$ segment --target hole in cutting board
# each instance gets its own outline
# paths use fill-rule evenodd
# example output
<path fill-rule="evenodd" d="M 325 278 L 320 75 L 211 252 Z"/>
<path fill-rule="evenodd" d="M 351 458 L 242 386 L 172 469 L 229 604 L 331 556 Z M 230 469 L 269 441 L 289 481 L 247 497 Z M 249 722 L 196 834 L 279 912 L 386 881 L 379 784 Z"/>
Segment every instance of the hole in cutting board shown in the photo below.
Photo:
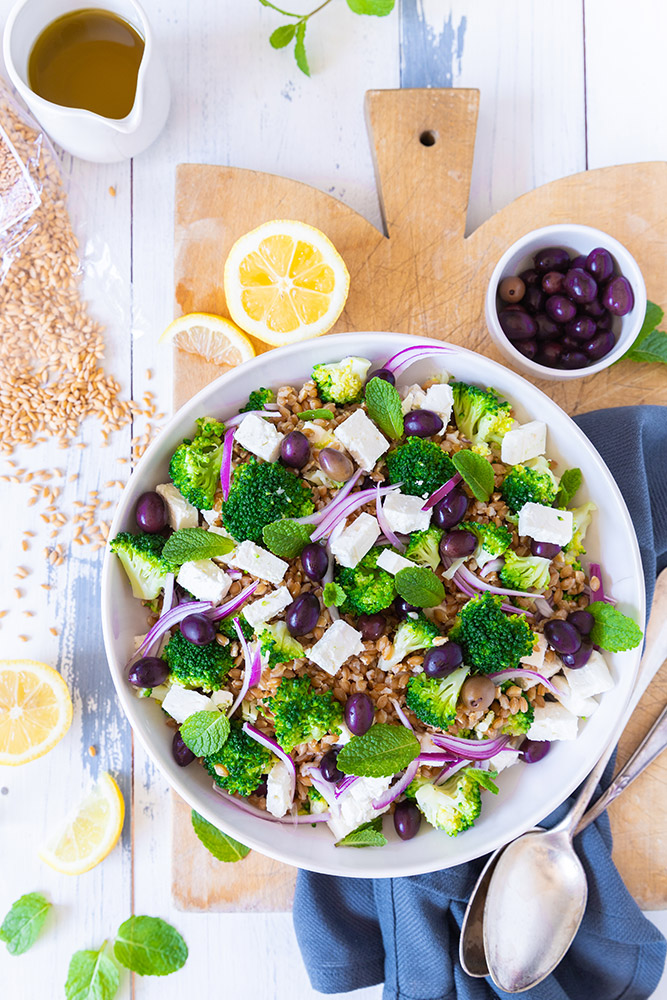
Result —
<path fill-rule="evenodd" d="M 433 146 L 437 141 L 438 133 L 432 130 L 425 130 L 420 134 L 419 139 L 420 143 L 424 146 L 429 147 Z"/>

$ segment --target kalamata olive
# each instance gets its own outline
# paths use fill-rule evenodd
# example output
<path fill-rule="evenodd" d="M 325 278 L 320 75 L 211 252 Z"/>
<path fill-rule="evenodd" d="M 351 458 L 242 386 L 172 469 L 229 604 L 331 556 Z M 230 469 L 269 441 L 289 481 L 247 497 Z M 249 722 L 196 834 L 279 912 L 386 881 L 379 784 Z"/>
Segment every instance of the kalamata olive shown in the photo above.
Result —
<path fill-rule="evenodd" d="M 439 415 L 433 411 L 425 409 L 412 410 L 404 416 L 404 431 L 407 436 L 415 436 L 425 438 L 433 436 L 441 430 L 443 426 L 443 422 Z"/>
<path fill-rule="evenodd" d="M 416 612 L 419 610 L 407 602 L 404 598 L 397 596 L 394 600 L 392 604 L 393 609 L 398 618 L 405 618 L 409 613 Z"/>
<path fill-rule="evenodd" d="M 583 351 L 579 350 L 567 349 L 562 353 L 557 366 L 566 370 L 573 370 L 585 367 L 589 364 L 589 357 Z"/>
<path fill-rule="evenodd" d="M 561 547 L 553 543 L 542 542 L 537 540 L 531 540 L 531 553 L 532 555 L 544 558 L 553 559 L 561 551 Z"/>
<path fill-rule="evenodd" d="M 131 667 L 128 674 L 128 679 L 129 683 L 136 687 L 143 688 L 151 688 L 159 686 L 165 682 L 169 674 L 169 668 L 165 660 L 158 657 L 148 656 L 137 660 Z"/>
<path fill-rule="evenodd" d="M 570 669 L 581 669 L 589 660 L 593 650 L 593 645 L 589 640 L 583 639 L 580 648 L 575 652 L 571 654 L 561 653 L 561 658 L 564 665 Z"/>
<path fill-rule="evenodd" d="M 575 268 L 584 268 L 586 263 L 586 255 L 582 254 L 572 259 L 570 263 L 570 267 Z"/>
<path fill-rule="evenodd" d="M 180 630 L 183 636 L 189 641 L 196 645 L 201 646 L 206 645 L 212 641 L 215 637 L 216 630 L 214 625 L 204 614 L 196 613 L 183 619 L 180 623 Z"/>
<path fill-rule="evenodd" d="M 486 711 L 494 700 L 495 696 L 495 685 L 493 680 L 487 676 L 483 675 L 474 675 L 466 679 L 461 689 L 460 696 L 460 700 L 467 709 L 474 711 Z"/>
<path fill-rule="evenodd" d="M 534 266 L 539 275 L 551 271 L 564 271 L 570 266 L 570 259 L 569 254 L 565 249 L 558 247 L 547 247 L 535 254 L 534 259 Z"/>
<path fill-rule="evenodd" d="M 582 346 L 589 360 L 595 361 L 604 357 L 615 347 L 615 335 L 610 331 L 602 331 Z"/>
<path fill-rule="evenodd" d="M 536 337 L 538 341 L 551 340 L 560 336 L 562 331 L 562 327 L 552 319 L 545 312 L 538 312 L 535 317 L 537 328 Z"/>
<path fill-rule="evenodd" d="M 352 733 L 357 736 L 362 735 L 370 729 L 373 723 L 374 715 L 374 704 L 370 697 L 365 693 L 361 692 L 356 692 L 347 699 L 344 711 L 345 722 Z"/>
<path fill-rule="evenodd" d="M 605 310 L 602 316 L 599 317 L 596 322 L 598 332 L 606 331 L 611 330 L 612 324 L 612 314 Z"/>
<path fill-rule="evenodd" d="M 566 620 L 575 627 L 582 636 L 588 636 L 592 631 L 595 621 L 594 616 L 586 610 L 582 609 L 570 613 Z"/>
<path fill-rule="evenodd" d="M 156 492 L 150 491 L 142 494 L 137 501 L 135 515 L 136 521 L 140 529 L 148 533 L 158 533 L 167 525 L 167 515 L 166 506 L 162 497 Z"/>
<path fill-rule="evenodd" d="M 395 385 L 395 377 L 393 373 L 386 368 L 382 368 L 372 372 L 369 376 L 366 385 L 371 378 L 379 378 L 388 382 L 392 385 Z"/>
<path fill-rule="evenodd" d="M 529 268 L 520 273 L 519 276 L 526 286 L 529 287 L 539 283 L 540 277 L 534 268 Z"/>
<path fill-rule="evenodd" d="M 595 248 L 587 255 L 584 267 L 594 278 L 598 282 L 604 282 L 612 276 L 614 268 L 613 260 L 609 251 L 603 248 Z"/>
<path fill-rule="evenodd" d="M 253 791 L 252 794 L 256 796 L 266 796 L 268 791 L 268 786 L 266 777 L 259 784 Z"/>
<path fill-rule="evenodd" d="M 541 285 L 542 289 L 547 295 L 551 295 L 561 293 L 563 289 L 564 277 L 563 273 L 558 271 L 549 271 L 542 278 Z"/>
<path fill-rule="evenodd" d="M 526 312 L 518 308 L 514 309 L 507 308 L 502 310 L 498 317 L 501 327 L 506 335 L 511 340 L 527 339 L 534 336 L 536 331 L 536 324 L 533 318 Z"/>
<path fill-rule="evenodd" d="M 385 617 L 379 613 L 360 615 L 356 621 L 356 627 L 361 632 L 363 641 L 376 641 L 385 633 L 387 625 Z"/>
<path fill-rule="evenodd" d="M 442 677 L 446 676 L 461 665 L 463 661 L 462 649 L 456 642 L 448 641 L 444 645 L 432 647 L 425 652 L 423 663 L 423 669 L 425 674 L 430 677 Z"/>
<path fill-rule="evenodd" d="M 318 543 L 308 543 L 301 552 L 301 562 L 304 573 L 314 582 L 320 582 L 325 576 L 329 562 L 326 549 Z"/>
<path fill-rule="evenodd" d="M 623 276 L 618 276 L 613 278 L 604 286 L 602 296 L 602 305 L 612 314 L 618 316 L 623 316 L 630 312 L 634 305 L 634 296 L 632 288 L 627 278 Z"/>
<path fill-rule="evenodd" d="M 591 339 L 596 333 L 597 326 L 594 320 L 588 316 L 581 316 L 565 324 L 565 330 L 566 334 L 579 341 L 586 341 Z"/>
<path fill-rule="evenodd" d="M 336 783 L 342 779 L 344 775 L 337 767 L 337 758 L 341 748 L 332 748 L 323 755 L 320 762 L 320 771 L 325 781 L 332 783 Z"/>
<path fill-rule="evenodd" d="M 557 619 L 547 621 L 544 627 L 544 635 L 551 646 L 560 654 L 570 654 L 575 652 L 580 648 L 582 640 L 579 631 L 570 622 Z"/>
<path fill-rule="evenodd" d="M 597 297 L 598 289 L 596 281 L 586 270 L 579 268 L 571 268 L 566 273 L 563 282 L 563 293 L 576 303 L 584 304 L 592 301 Z"/>
<path fill-rule="evenodd" d="M 310 444 L 307 437 L 300 431 L 296 430 L 289 433 L 282 441 L 280 447 L 280 455 L 282 460 L 285 465 L 295 468 L 301 468 L 306 465 L 310 457 Z"/>
<path fill-rule="evenodd" d="M 576 305 L 563 295 L 558 294 L 548 297 L 545 303 L 545 312 L 557 323 L 565 323 L 574 319 L 577 313 Z"/>
<path fill-rule="evenodd" d="M 405 841 L 409 840 L 415 837 L 420 828 L 421 822 L 421 813 L 416 803 L 408 799 L 405 799 L 397 804 L 394 811 L 393 818 L 395 831 L 400 838 Z"/>
<path fill-rule="evenodd" d="M 566 333 L 565 333 L 560 341 L 564 351 L 578 350 L 579 351 L 583 349 L 583 345 L 574 337 Z"/>
<path fill-rule="evenodd" d="M 321 469 L 332 479 L 336 482 L 345 482 L 350 479 L 354 472 L 354 465 L 351 459 L 346 455 L 334 448 L 328 447 L 324 447 L 319 453 L 318 459 Z"/>
<path fill-rule="evenodd" d="M 591 302 L 584 305 L 583 310 L 585 314 L 597 320 L 600 316 L 606 315 L 606 311 L 597 298 Z"/>
<path fill-rule="evenodd" d="M 523 761 L 530 764 L 538 762 L 546 756 L 550 749 L 551 743 L 548 741 L 537 741 L 529 739 L 525 739 L 521 744 L 520 751 Z"/>
<path fill-rule="evenodd" d="M 562 354 L 562 345 L 557 341 L 551 340 L 542 343 L 537 360 L 540 363 L 552 367 L 556 366 Z"/>
<path fill-rule="evenodd" d="M 538 346 L 537 341 L 533 339 L 516 341 L 515 341 L 513 345 L 517 351 L 529 360 L 533 360 L 536 356 L 538 352 Z"/>
<path fill-rule="evenodd" d="M 540 285 L 532 285 L 527 288 L 521 304 L 526 311 L 531 314 L 535 314 L 542 311 L 546 297 Z"/>
<path fill-rule="evenodd" d="M 320 603 L 316 595 L 310 592 L 306 592 L 299 595 L 288 607 L 286 611 L 286 626 L 292 636 L 300 636 L 308 634 L 315 628 L 321 612 Z"/>
<path fill-rule="evenodd" d="M 526 289 L 524 281 L 518 276 L 510 276 L 501 280 L 498 287 L 498 295 L 503 302 L 512 303 L 521 301 L 525 293 Z"/>
<path fill-rule="evenodd" d="M 174 734 L 172 742 L 172 754 L 175 761 L 181 768 L 189 765 L 196 759 L 195 755 L 184 742 L 179 731 Z"/>
<path fill-rule="evenodd" d="M 459 529 L 449 532 L 440 540 L 440 552 L 442 557 L 447 558 L 458 558 L 468 556 L 472 554 L 477 546 L 477 538 L 474 533 L 463 529 Z"/>
<path fill-rule="evenodd" d="M 468 508 L 469 499 L 460 489 L 454 488 L 433 507 L 432 524 L 437 527 L 443 529 L 452 528 L 464 518 Z"/>

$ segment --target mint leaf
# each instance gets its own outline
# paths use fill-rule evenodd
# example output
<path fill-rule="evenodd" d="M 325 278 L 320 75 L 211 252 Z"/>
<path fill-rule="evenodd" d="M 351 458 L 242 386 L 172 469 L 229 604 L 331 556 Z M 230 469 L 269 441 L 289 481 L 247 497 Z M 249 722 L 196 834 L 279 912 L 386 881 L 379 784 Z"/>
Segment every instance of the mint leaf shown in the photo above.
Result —
<path fill-rule="evenodd" d="M 581 486 L 583 479 L 580 468 L 573 468 L 565 470 L 560 480 L 558 492 L 553 505 L 558 508 L 565 508 L 574 497 Z"/>
<path fill-rule="evenodd" d="M 88 950 L 77 951 L 70 961 L 65 988 L 65 993 L 67 1000 L 113 1000 L 119 988 L 120 982 L 119 970 L 109 956 L 104 953 L 106 941 L 98 951 Z"/>
<path fill-rule="evenodd" d="M 294 24 L 287 24 L 279 27 L 271 34 L 269 39 L 271 46 L 277 49 L 287 46 L 291 41 L 295 35 L 296 27 Z"/>
<path fill-rule="evenodd" d="M 309 541 L 315 525 L 301 524 L 291 519 L 282 519 L 270 523 L 263 528 L 262 535 L 265 546 L 274 554 L 282 558 L 291 559 L 300 555 L 304 547 Z"/>
<path fill-rule="evenodd" d="M 235 548 L 236 544 L 232 539 L 207 530 L 202 528 L 187 528 L 175 531 L 166 542 L 162 551 L 162 556 L 166 561 L 179 565 L 191 561 L 216 557 L 224 555 L 230 552 Z"/>
<path fill-rule="evenodd" d="M 169 924 L 159 918 L 141 915 L 131 917 L 120 926 L 114 946 L 114 955 L 123 966 L 140 975 L 167 975 L 181 968 L 186 962 L 188 955 L 188 948 L 180 934 Z"/>
<path fill-rule="evenodd" d="M 315 409 L 302 411 L 296 415 L 299 419 L 306 420 L 324 419 L 327 420 L 334 419 L 335 415 L 331 410 L 322 408 L 324 409 Z"/>
<path fill-rule="evenodd" d="M 9 953 L 13 955 L 20 955 L 27 951 L 35 942 L 43 925 L 51 905 L 40 893 L 33 892 L 22 896 L 14 902 L 10 910 L 5 917 L 0 928 L 0 941 L 5 942 Z"/>
<path fill-rule="evenodd" d="M 632 346 L 620 360 L 626 359 L 640 363 L 651 363 L 656 362 L 667 363 L 667 333 L 657 330 L 658 325 L 664 320 L 664 311 L 654 303 L 647 301 L 645 318 L 637 338 Z"/>
<path fill-rule="evenodd" d="M 366 15 L 387 16 L 393 9 L 395 4 L 395 0 L 347 0 L 348 7 L 354 12 L 358 14 Z"/>
<path fill-rule="evenodd" d="M 366 777 L 380 777 L 393 775 L 405 768 L 420 753 L 420 743 L 414 733 L 403 726 L 381 723 L 373 725 L 364 735 L 354 737 L 344 745 L 337 758 L 337 765 L 343 773 Z"/>
<path fill-rule="evenodd" d="M 625 651 L 637 647 L 642 642 L 643 632 L 634 620 L 624 615 L 609 603 L 600 601 L 589 604 L 586 609 L 594 616 L 595 623 L 591 632 L 591 641 L 605 651 L 615 652 Z"/>
<path fill-rule="evenodd" d="M 398 439 L 404 434 L 404 422 L 400 397 L 396 388 L 386 381 L 377 377 L 372 377 L 366 386 L 365 391 L 365 399 L 369 416 L 388 437 Z"/>
<path fill-rule="evenodd" d="M 490 791 L 494 794 L 498 794 L 499 789 L 494 780 L 498 776 L 498 772 L 494 770 L 487 771 L 474 767 L 466 769 L 466 774 L 471 780 L 475 781 L 483 788 Z"/>
<path fill-rule="evenodd" d="M 296 25 L 296 39 L 294 52 L 295 60 L 299 69 L 306 75 L 310 77 L 310 71 L 307 58 L 305 46 L 306 22 L 302 20 Z"/>
<path fill-rule="evenodd" d="M 218 860 L 226 863 L 239 861 L 249 854 L 250 849 L 234 839 L 210 823 L 196 811 L 192 809 L 191 820 L 194 831 L 198 838 L 207 850 Z"/>
<path fill-rule="evenodd" d="M 336 847 L 352 847 L 383 846 L 388 842 L 382 832 L 382 816 L 378 816 L 372 820 L 363 824 L 348 834 L 335 844 Z"/>
<path fill-rule="evenodd" d="M 445 590 L 441 581 L 431 569 L 426 567 L 406 567 L 398 572 L 395 576 L 395 583 L 396 589 L 402 598 L 415 607 L 434 607 L 442 603 L 445 597 Z"/>
<path fill-rule="evenodd" d="M 344 602 L 346 598 L 346 594 L 342 587 L 337 583 L 333 582 L 328 582 L 323 589 L 323 602 L 326 607 L 332 607 L 330 606 L 340 607 Z"/>
<path fill-rule="evenodd" d="M 494 488 L 494 473 L 490 462 L 484 457 L 468 449 L 464 449 L 454 453 L 451 457 L 452 462 L 457 470 L 471 490 L 475 498 L 479 501 L 487 502 L 490 498 Z"/>
<path fill-rule="evenodd" d="M 223 713 L 216 709 L 200 711 L 188 717 L 182 725 L 180 731 L 181 736 L 186 745 L 197 757 L 207 756 L 220 750 L 228 738 L 230 730 L 230 722 Z"/>

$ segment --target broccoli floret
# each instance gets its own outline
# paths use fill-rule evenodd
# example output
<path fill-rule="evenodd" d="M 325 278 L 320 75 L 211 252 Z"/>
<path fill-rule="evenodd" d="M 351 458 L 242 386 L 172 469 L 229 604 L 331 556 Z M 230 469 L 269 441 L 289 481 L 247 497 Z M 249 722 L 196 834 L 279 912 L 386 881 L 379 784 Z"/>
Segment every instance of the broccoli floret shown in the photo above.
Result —
<path fill-rule="evenodd" d="M 245 406 L 241 408 L 239 412 L 248 412 L 262 410 L 266 403 L 274 402 L 275 398 L 275 393 L 270 389 L 262 387 L 250 393 L 248 401 Z"/>
<path fill-rule="evenodd" d="M 416 791 L 416 802 L 423 815 L 431 825 L 446 832 L 450 836 L 455 836 L 471 827 L 481 811 L 481 788 L 484 787 L 497 794 L 498 790 L 493 779 L 498 775 L 496 771 L 485 771 L 471 767 L 458 772 L 440 786 L 429 783 L 422 784 Z"/>
<path fill-rule="evenodd" d="M 170 668 L 170 679 L 175 683 L 188 688 L 200 688 L 205 691 L 219 690 L 223 685 L 223 680 L 234 663 L 228 646 L 222 646 L 215 639 L 209 643 L 201 646 L 188 641 L 178 629 L 169 640 L 163 654 Z"/>
<path fill-rule="evenodd" d="M 405 552 L 405 557 L 414 561 L 419 564 L 428 566 L 435 571 L 441 560 L 439 546 L 444 533 L 443 529 L 432 526 L 425 530 L 412 533 Z"/>
<path fill-rule="evenodd" d="M 264 747 L 246 734 L 238 723 L 232 723 L 228 739 L 220 750 L 204 758 L 203 763 L 216 784 L 231 793 L 246 797 L 254 792 L 275 761 L 275 757 Z"/>
<path fill-rule="evenodd" d="M 505 735 L 514 736 L 526 735 L 534 720 L 534 708 L 530 704 L 526 712 L 519 712 L 508 717 L 501 729 L 501 734 Z"/>
<path fill-rule="evenodd" d="M 328 811 L 329 805 L 322 795 L 312 785 L 307 791 L 309 811 L 312 814 L 317 814 Z"/>
<path fill-rule="evenodd" d="M 407 438 L 406 442 L 387 454 L 388 475 L 390 483 L 401 483 L 401 493 L 426 498 L 455 475 L 456 470 L 449 456 L 435 443 L 427 439 L 412 436 Z"/>
<path fill-rule="evenodd" d="M 320 364 L 313 367 L 312 377 L 318 388 L 318 395 L 322 401 L 335 403 L 341 405 L 359 402 L 362 398 L 365 381 L 371 362 L 366 359 L 358 357 L 346 357 L 339 362 L 328 364 Z"/>
<path fill-rule="evenodd" d="M 474 522 L 463 522 L 459 527 L 473 533 L 478 538 L 478 543 L 473 555 L 480 568 L 493 559 L 503 554 L 509 547 L 512 541 L 512 533 L 506 526 L 499 526 L 492 522 L 485 524 Z"/>
<path fill-rule="evenodd" d="M 457 702 L 461 688 L 469 672 L 469 667 L 463 666 L 443 678 L 430 678 L 424 672 L 410 678 L 407 688 L 406 703 L 416 716 L 427 725 L 446 730 L 455 718 Z"/>
<path fill-rule="evenodd" d="M 168 573 L 178 569 L 162 558 L 162 552 L 166 539 L 160 535 L 144 533 L 133 535 L 128 532 L 121 532 L 110 543 L 110 550 L 117 555 L 131 584 L 134 598 L 153 601 L 163 590 Z"/>
<path fill-rule="evenodd" d="M 213 507 L 215 496 L 219 483 L 222 458 L 222 440 L 225 425 L 210 416 L 196 420 L 198 430 L 193 440 L 186 439 L 178 447 L 171 458 L 169 470 L 170 476 L 175 486 L 186 499 L 197 508 L 209 510 Z"/>
<path fill-rule="evenodd" d="M 305 655 L 304 647 L 290 634 L 284 621 L 279 621 L 274 624 L 266 624 L 259 637 L 262 655 L 266 658 L 269 667 L 272 668 L 281 663 L 290 662 Z"/>
<path fill-rule="evenodd" d="M 339 735 L 341 731 L 342 711 L 340 703 L 334 700 L 330 691 L 320 694 L 312 689 L 310 679 L 305 677 L 282 678 L 275 695 L 267 698 L 267 704 L 273 716 L 276 740 L 288 754 L 296 745 L 314 740 L 318 740 L 328 733 Z"/>
<path fill-rule="evenodd" d="M 557 491 L 557 485 L 554 477 L 550 471 L 541 467 L 535 468 L 524 465 L 515 465 L 502 481 L 501 494 L 503 499 L 512 513 L 517 514 L 526 502 L 533 502 L 549 506 L 553 504 Z"/>
<path fill-rule="evenodd" d="M 517 669 L 522 657 L 527 656 L 533 651 L 536 638 L 523 615 L 506 615 L 502 609 L 502 598 L 487 592 L 477 597 L 473 598 L 462 607 L 449 634 L 449 638 L 459 643 L 462 647 L 465 661 L 481 673 L 491 673 L 507 669 Z"/>
<path fill-rule="evenodd" d="M 499 571 L 498 575 L 504 587 L 515 590 L 525 591 L 532 587 L 542 593 L 548 588 L 550 580 L 550 571 L 551 559 L 534 556 L 523 557 L 516 555 L 513 551 L 509 550 L 505 553 L 503 566 Z"/>
<path fill-rule="evenodd" d="M 336 567 L 336 581 L 346 593 L 346 599 L 340 610 L 345 614 L 372 614 L 388 608 L 396 596 L 396 591 L 393 576 L 377 566 L 377 560 L 382 551 L 382 547 L 373 547 L 354 568 Z"/>
<path fill-rule="evenodd" d="M 252 459 L 237 467 L 232 479 L 228 500 L 223 504 L 222 513 L 223 524 L 237 541 L 251 540 L 262 545 L 262 531 L 266 525 L 282 518 L 296 518 L 311 514 L 314 509 L 311 490 L 306 482 L 280 464 L 263 462 Z"/>
<path fill-rule="evenodd" d="M 399 625 L 394 637 L 393 643 L 394 649 L 392 655 L 387 659 L 382 659 L 382 668 L 386 670 L 398 664 L 408 656 L 418 650 L 431 648 L 438 637 L 442 638 L 438 628 L 421 612 L 415 614 L 415 617 L 408 617 Z"/>
<path fill-rule="evenodd" d="M 590 525 L 593 513 L 597 510 L 596 504 L 589 502 L 577 508 L 572 508 L 573 520 L 573 536 L 569 543 L 565 546 L 564 550 L 565 562 L 573 564 L 578 560 L 577 556 L 587 553 L 583 543 L 587 530 Z"/>
<path fill-rule="evenodd" d="M 511 408 L 508 402 L 500 399 L 494 389 L 486 389 L 460 382 L 451 383 L 454 399 L 453 410 L 458 429 L 472 444 L 474 448 L 484 454 L 489 452 L 489 442 L 500 443 L 506 432 L 511 429 L 514 422 L 511 416 Z"/>
<path fill-rule="evenodd" d="M 233 641 L 238 641 L 238 635 L 234 625 L 233 617 L 238 617 L 241 631 L 244 636 L 248 641 L 252 639 L 254 632 L 253 628 L 247 621 L 243 615 L 232 615 L 221 620 L 218 624 L 218 628 L 219 632 L 228 638 Z"/>

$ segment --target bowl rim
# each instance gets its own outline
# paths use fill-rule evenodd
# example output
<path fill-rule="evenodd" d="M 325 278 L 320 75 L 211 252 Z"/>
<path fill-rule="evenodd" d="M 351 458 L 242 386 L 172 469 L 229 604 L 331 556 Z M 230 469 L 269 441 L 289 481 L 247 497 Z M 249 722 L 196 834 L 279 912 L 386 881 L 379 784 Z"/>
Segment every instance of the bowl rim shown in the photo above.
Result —
<path fill-rule="evenodd" d="M 110 592 L 112 563 L 110 550 L 107 545 L 102 568 L 101 593 L 102 626 L 107 663 L 123 710 L 136 736 L 154 765 L 180 797 L 215 826 L 237 839 L 240 835 L 247 846 L 290 866 L 338 876 L 385 878 L 423 874 L 465 863 L 484 856 L 509 842 L 545 818 L 542 804 L 526 810 L 521 821 L 515 821 L 508 834 L 490 836 L 482 852 L 474 848 L 462 851 L 449 865 L 446 853 L 436 865 L 431 861 L 420 862 L 415 852 L 406 851 L 404 864 L 376 864 L 367 872 L 325 862 L 312 863 L 298 858 L 296 849 L 290 852 L 272 844 L 270 849 L 246 830 L 242 832 L 212 809 L 195 784 L 187 780 L 185 768 L 182 774 L 162 764 L 149 739 L 133 721 L 142 704 L 123 682 L 122 669 L 114 669 L 114 641 L 112 630 Z M 448 347 L 454 356 L 461 355 L 469 359 L 480 358 L 486 364 L 526 383 L 533 392 L 558 408 L 569 424 L 569 430 L 582 444 L 606 481 L 605 486 L 613 495 L 632 544 L 627 563 L 637 585 L 636 600 L 639 619 L 645 621 L 645 585 L 638 543 L 628 509 L 613 476 L 594 446 L 566 412 L 542 390 L 508 367 L 466 348 L 431 338 L 387 331 L 359 331 L 352 333 L 333 334 L 273 349 L 270 354 L 279 351 L 281 358 L 300 355 L 306 343 L 316 343 L 324 349 L 337 345 L 336 354 L 343 356 L 355 349 L 360 350 L 360 340 L 368 347 L 367 337 L 381 341 L 382 336 L 402 339 L 406 348 L 421 343 Z M 242 369 L 245 373 L 263 362 L 263 354 L 223 374 L 203 388 L 177 410 L 140 459 L 130 478 L 139 480 L 166 436 L 199 407 L 209 394 L 233 382 Z M 575 767 L 563 782 L 550 811 L 558 807 L 578 786 L 590 772 L 594 762 Z M 636 679 L 641 651 L 639 647 L 625 654 L 632 660 L 623 667 L 631 673 L 632 681 L 627 696 L 617 709 L 617 722 L 621 717 Z M 127 514 L 132 491 L 127 487 L 117 507 L 110 528 L 109 537 L 113 537 Z"/>

